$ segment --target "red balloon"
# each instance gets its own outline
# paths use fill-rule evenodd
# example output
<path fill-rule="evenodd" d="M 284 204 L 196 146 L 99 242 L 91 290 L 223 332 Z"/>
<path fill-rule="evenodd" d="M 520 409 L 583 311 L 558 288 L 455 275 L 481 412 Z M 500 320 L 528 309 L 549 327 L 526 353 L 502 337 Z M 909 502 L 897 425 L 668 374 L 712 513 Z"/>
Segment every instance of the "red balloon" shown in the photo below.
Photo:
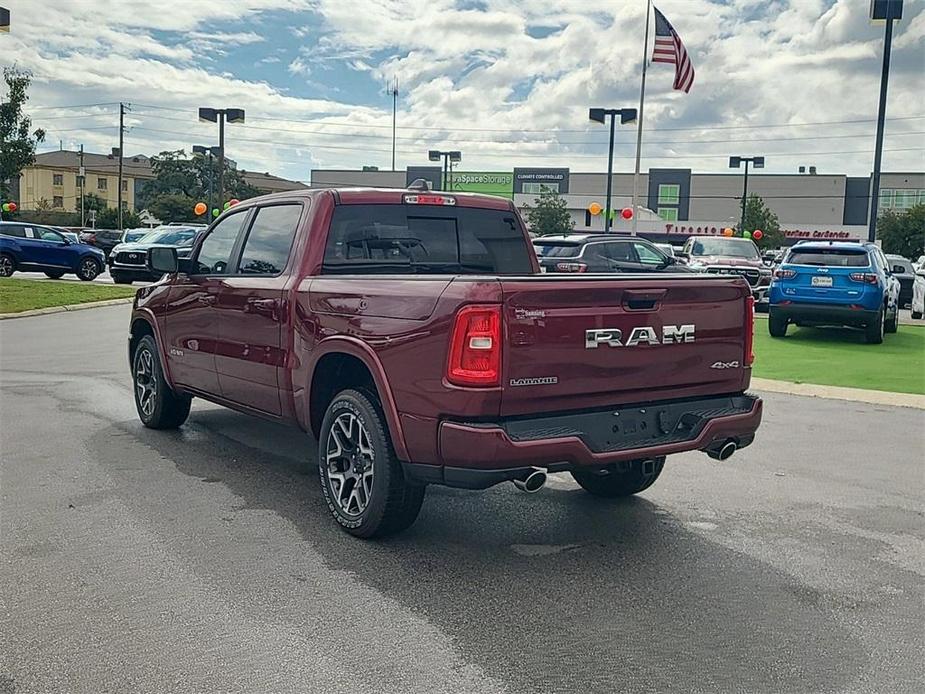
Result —
<path fill-rule="evenodd" d="M 627 220 L 632 219 L 633 215 L 633 211 L 632 208 L 627 207 L 622 210 L 621 213 L 622 218 Z"/>
<path fill-rule="evenodd" d="M 756 230 L 752 232 L 752 238 L 755 240 L 760 240 L 763 236 L 763 232 L 760 230 L 756 229 Z"/>
<path fill-rule="evenodd" d="M 9 204 L 9 208 L 10 212 L 15 212 L 17 208 L 17 204 L 16 203 L 11 201 Z"/>
<path fill-rule="evenodd" d="M 229 199 L 229 205 L 232 206 L 238 205 L 240 201 L 238 199 L 234 198 L 233 197 L 230 201 Z"/>

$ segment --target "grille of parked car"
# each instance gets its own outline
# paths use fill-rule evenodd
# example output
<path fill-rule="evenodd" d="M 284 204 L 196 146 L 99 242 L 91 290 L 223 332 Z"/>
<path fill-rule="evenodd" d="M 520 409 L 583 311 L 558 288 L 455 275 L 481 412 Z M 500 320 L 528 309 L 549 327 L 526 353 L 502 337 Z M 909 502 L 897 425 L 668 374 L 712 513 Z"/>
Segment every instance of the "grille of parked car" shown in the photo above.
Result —
<path fill-rule="evenodd" d="M 708 273 L 717 274 L 733 274 L 742 276 L 748 281 L 751 286 L 758 284 L 761 274 L 759 270 L 750 268 L 718 267 L 712 267 L 708 269 Z"/>
<path fill-rule="evenodd" d="M 146 262 L 146 254 L 142 251 L 122 251 L 117 253 L 115 259 L 117 263 L 127 265 L 133 265 L 144 266 Z"/>

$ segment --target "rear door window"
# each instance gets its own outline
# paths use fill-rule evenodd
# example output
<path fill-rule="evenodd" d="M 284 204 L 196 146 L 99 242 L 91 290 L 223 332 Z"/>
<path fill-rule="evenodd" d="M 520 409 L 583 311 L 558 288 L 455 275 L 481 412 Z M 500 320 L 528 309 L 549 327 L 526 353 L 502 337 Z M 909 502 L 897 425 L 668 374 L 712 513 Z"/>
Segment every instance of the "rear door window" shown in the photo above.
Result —
<path fill-rule="evenodd" d="M 259 208 L 247 236 L 243 249 L 238 271 L 242 274 L 278 275 L 283 271 L 287 263 L 295 234 L 303 207 L 298 204 L 270 206 Z"/>
<path fill-rule="evenodd" d="M 638 242 L 634 242 L 634 247 L 640 263 L 647 265 L 651 265 L 660 266 L 665 264 L 666 258 L 657 250 L 646 244 Z"/>
<path fill-rule="evenodd" d="M 407 273 L 424 274 L 523 274 L 532 272 L 531 253 L 524 235 L 512 211 L 391 204 L 387 205 L 341 205 L 336 207 L 331 222 L 325 252 L 323 269 L 324 273 L 377 274 Z"/>
<path fill-rule="evenodd" d="M 11 237 L 22 238 L 26 238 L 25 228 L 16 224 L 5 224 L 0 226 L 0 235 Z"/>
<path fill-rule="evenodd" d="M 794 249 L 786 262 L 790 264 L 841 267 L 866 267 L 870 265 L 867 252 L 862 249 L 812 249 L 798 250 Z"/>

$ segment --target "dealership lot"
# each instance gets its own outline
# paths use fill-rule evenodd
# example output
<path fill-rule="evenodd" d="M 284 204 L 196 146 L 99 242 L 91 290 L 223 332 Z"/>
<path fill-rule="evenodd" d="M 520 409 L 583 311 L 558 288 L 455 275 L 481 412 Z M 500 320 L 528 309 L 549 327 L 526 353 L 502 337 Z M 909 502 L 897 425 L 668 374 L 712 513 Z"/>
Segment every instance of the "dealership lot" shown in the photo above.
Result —
<path fill-rule="evenodd" d="M 921 691 L 925 686 L 920 657 L 924 647 L 922 411 L 766 393 L 766 417 L 755 444 L 724 464 L 694 453 L 671 458 L 658 484 L 635 500 L 608 503 L 586 495 L 567 477 L 556 476 L 542 493 L 528 497 L 506 484 L 482 494 L 432 488 L 416 525 L 398 538 L 379 543 L 358 541 L 335 528 L 323 507 L 313 468 L 314 442 L 301 433 L 196 401 L 189 423 L 175 433 L 144 430 L 135 417 L 125 352 L 129 306 L 5 321 L 0 332 L 0 425 L 3 431 L 2 520 L 2 621 L 0 625 L 0 691 L 299 691 L 470 692 L 607 691 Z"/>

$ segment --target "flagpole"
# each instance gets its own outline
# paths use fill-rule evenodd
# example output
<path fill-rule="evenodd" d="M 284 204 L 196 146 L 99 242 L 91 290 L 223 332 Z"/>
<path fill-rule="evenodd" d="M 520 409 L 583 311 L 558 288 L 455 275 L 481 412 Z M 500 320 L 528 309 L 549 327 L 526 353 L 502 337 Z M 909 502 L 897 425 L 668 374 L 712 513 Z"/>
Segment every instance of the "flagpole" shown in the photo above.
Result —
<path fill-rule="evenodd" d="M 638 112 L 637 136 L 632 206 L 633 211 L 632 224 L 632 235 L 637 235 L 638 223 L 638 186 L 640 173 L 641 151 L 643 124 L 643 117 L 646 77 L 648 58 L 648 42 L 651 12 L 651 0 L 647 0 L 647 9 L 643 53 L 642 76 L 641 82 L 640 101 Z"/>

